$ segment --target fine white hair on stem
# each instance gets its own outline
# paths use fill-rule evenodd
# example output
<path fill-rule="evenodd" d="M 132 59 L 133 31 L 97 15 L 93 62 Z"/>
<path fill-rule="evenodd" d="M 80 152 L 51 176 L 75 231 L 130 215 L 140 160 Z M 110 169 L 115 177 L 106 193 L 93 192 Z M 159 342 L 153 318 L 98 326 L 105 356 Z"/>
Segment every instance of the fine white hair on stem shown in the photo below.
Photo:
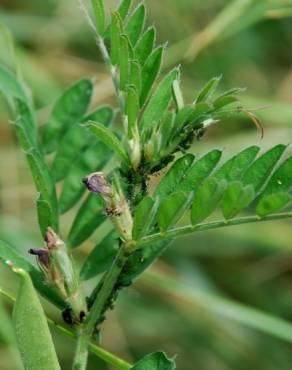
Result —
<path fill-rule="evenodd" d="M 91 18 L 87 8 L 86 7 L 83 1 L 84 0 L 78 0 L 79 7 L 82 12 L 83 12 L 88 23 L 90 27 L 93 31 L 95 33 L 96 33 L 96 29 L 94 24 Z"/>

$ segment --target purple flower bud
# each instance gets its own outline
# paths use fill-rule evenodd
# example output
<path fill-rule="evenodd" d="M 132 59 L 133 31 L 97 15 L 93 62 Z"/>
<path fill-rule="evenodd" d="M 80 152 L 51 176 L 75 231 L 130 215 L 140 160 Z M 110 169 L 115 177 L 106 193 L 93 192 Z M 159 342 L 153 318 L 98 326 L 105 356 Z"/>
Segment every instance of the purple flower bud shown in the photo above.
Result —
<path fill-rule="evenodd" d="M 103 172 L 95 172 L 82 179 L 83 182 L 86 186 L 89 191 L 103 195 L 109 195 L 112 193 L 112 189 L 110 185 L 108 184 Z"/>
<path fill-rule="evenodd" d="M 37 259 L 39 263 L 42 268 L 47 269 L 49 268 L 49 251 L 46 249 L 37 249 L 33 248 L 29 250 L 29 253 L 33 255 L 37 256 Z"/>

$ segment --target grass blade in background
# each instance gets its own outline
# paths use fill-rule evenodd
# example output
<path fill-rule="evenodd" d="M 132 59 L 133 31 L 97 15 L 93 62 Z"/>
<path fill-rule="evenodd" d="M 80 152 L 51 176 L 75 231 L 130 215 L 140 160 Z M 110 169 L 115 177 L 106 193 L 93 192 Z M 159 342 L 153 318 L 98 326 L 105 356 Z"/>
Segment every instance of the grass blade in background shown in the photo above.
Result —
<path fill-rule="evenodd" d="M 175 296 L 191 305 L 199 305 L 205 310 L 221 317 L 251 328 L 285 341 L 292 344 L 292 325 L 290 322 L 262 311 L 217 295 L 214 295 L 194 288 L 188 284 L 178 279 L 174 279 L 154 270 L 145 273 L 143 279 L 153 287 L 157 286 L 170 294 L 174 294 Z"/>

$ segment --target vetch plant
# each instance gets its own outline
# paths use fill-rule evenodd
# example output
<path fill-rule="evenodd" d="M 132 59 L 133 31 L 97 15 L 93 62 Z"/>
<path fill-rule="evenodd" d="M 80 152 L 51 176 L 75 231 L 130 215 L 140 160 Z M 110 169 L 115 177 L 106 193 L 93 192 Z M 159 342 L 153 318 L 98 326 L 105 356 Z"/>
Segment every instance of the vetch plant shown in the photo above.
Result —
<path fill-rule="evenodd" d="M 286 145 L 278 144 L 261 155 L 257 146 L 249 146 L 226 161 L 221 161 L 222 151 L 214 149 L 197 158 L 189 152 L 190 147 L 226 115 L 247 114 L 262 131 L 261 126 L 255 115 L 242 106 L 238 98 L 241 89 L 235 88 L 220 94 L 216 93 L 220 78 L 211 79 L 190 103 L 185 103 L 180 86 L 180 67 L 175 67 L 160 79 L 161 66 L 166 45 L 156 45 L 156 27 L 145 28 L 146 11 L 144 3 L 132 4 L 132 0 L 123 0 L 117 10 L 108 15 L 102 0 L 92 0 L 93 18 L 84 7 L 89 22 L 94 31 L 98 47 L 110 74 L 116 91 L 117 107 L 103 106 L 88 112 L 93 90 L 93 81 L 84 78 L 66 89 L 53 105 L 49 118 L 41 130 L 37 124 L 35 108 L 16 61 L 14 70 L 0 64 L 0 87 L 11 109 L 14 128 L 20 145 L 26 157 L 38 195 L 36 206 L 40 231 L 45 241 L 44 248 L 31 248 L 28 252 L 36 257 L 39 269 L 4 242 L 0 242 L 0 259 L 21 277 L 21 283 L 14 307 L 13 319 L 19 348 L 25 370 L 42 369 L 60 369 L 48 326 L 54 324 L 46 317 L 36 291 L 61 310 L 64 321 L 70 328 L 54 325 L 60 332 L 76 338 L 77 344 L 73 366 L 74 370 L 86 369 L 89 350 L 119 369 L 147 370 L 152 369 L 175 369 L 175 362 L 162 352 L 152 353 L 133 365 L 91 343 L 97 339 L 108 310 L 112 310 L 120 290 L 130 285 L 169 245 L 174 238 L 206 230 L 247 223 L 291 218 L 292 156 L 285 157 Z M 79 271 L 71 255 L 72 250 L 82 245 L 106 220 L 110 220 L 110 227 L 107 234 L 88 256 Z M 60 226 L 60 217 L 83 199 L 67 236 Z M 104 274 L 88 296 L 84 293 L 83 282 L 100 274 Z M 150 188 L 149 181 L 158 174 L 162 175 L 157 185 Z M 219 210 L 223 213 L 218 220 L 207 219 Z M 55 190 L 62 183 L 60 195 Z M 113 127 L 113 122 L 121 124 Z"/>

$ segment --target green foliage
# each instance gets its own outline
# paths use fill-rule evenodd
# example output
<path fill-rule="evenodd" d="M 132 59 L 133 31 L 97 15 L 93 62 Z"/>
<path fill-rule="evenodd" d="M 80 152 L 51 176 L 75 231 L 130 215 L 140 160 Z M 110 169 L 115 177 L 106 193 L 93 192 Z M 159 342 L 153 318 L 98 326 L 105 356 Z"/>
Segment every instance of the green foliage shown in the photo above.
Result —
<path fill-rule="evenodd" d="M 167 357 L 163 352 L 156 352 L 146 356 L 131 368 L 133 370 L 172 370 L 176 369 L 174 361 L 168 358 Z"/>
<path fill-rule="evenodd" d="M 160 71 L 162 61 L 162 57 L 164 49 L 164 47 L 163 46 L 159 46 L 150 54 L 142 68 L 142 87 L 140 97 L 140 106 L 143 106 L 147 99 L 150 93 L 152 87 Z"/>
<path fill-rule="evenodd" d="M 72 248 L 79 246 L 83 241 L 90 237 L 95 230 L 106 218 L 103 212 L 102 203 L 101 198 L 94 194 L 90 194 L 83 203 L 78 212 L 73 222 L 70 232 L 69 231 L 68 239 Z"/>
<path fill-rule="evenodd" d="M 60 181 L 64 179 L 68 173 L 76 157 L 76 153 L 84 151 L 89 147 L 96 143 L 96 138 L 88 130 L 84 130 L 82 126 L 78 124 L 70 128 L 66 133 L 61 140 L 57 150 L 51 167 L 51 171 L 54 178 L 56 182 Z M 111 107 L 107 106 L 103 107 L 99 107 L 91 113 L 82 118 L 82 122 L 87 122 L 92 120 L 100 122 L 106 126 L 110 125 L 114 117 L 114 113 Z"/>
<path fill-rule="evenodd" d="M 59 210 L 61 214 L 65 213 L 73 207 L 78 201 L 85 192 L 84 184 L 83 186 L 81 179 L 89 173 L 94 171 L 99 168 L 102 168 L 109 159 L 111 154 L 107 147 L 103 143 L 96 141 L 95 143 L 84 150 L 76 159 L 73 166 L 71 166 L 67 176 L 64 180 L 61 194 L 59 198 Z"/>
<path fill-rule="evenodd" d="M 151 99 L 144 112 L 143 117 L 141 121 L 141 130 L 145 130 L 148 127 L 152 125 L 157 124 L 161 119 L 168 107 L 171 101 L 172 97 L 172 85 L 174 81 L 178 78 L 179 72 L 177 68 L 173 69 L 163 80 L 158 87 L 155 93 Z"/>
<path fill-rule="evenodd" d="M 191 154 L 187 154 L 180 158 L 174 163 L 170 169 L 162 178 L 155 191 L 155 195 L 160 196 L 161 198 L 166 196 L 170 194 L 176 190 L 180 185 L 185 178 L 185 175 L 190 168 L 194 160 L 194 156 Z"/>
<path fill-rule="evenodd" d="M 102 124 L 98 122 L 89 121 L 87 125 L 87 126 L 91 131 L 92 133 L 106 145 L 116 153 L 120 158 L 122 160 L 127 163 L 129 159 L 127 154 L 122 144 L 112 131 L 108 129 Z"/>
<path fill-rule="evenodd" d="M 15 271 L 21 276 L 21 281 L 16 301 L 14 306 L 13 319 L 18 348 L 20 353 L 24 369 L 27 370 L 35 370 L 39 369 L 48 370 L 60 370 L 60 366 L 56 354 L 44 311 L 40 303 L 29 276 L 25 271 L 16 269 Z"/>
<path fill-rule="evenodd" d="M 229 185 L 225 194 L 222 201 L 222 209 L 225 219 L 230 219 L 234 217 L 242 210 L 248 206 L 255 196 L 255 192 L 253 186 L 249 185 L 245 186 L 240 182 L 234 182 Z"/>
<path fill-rule="evenodd" d="M 92 0 L 91 2 L 94 13 L 95 18 L 96 22 L 97 31 L 102 37 L 105 31 L 105 27 L 106 17 L 104 4 L 103 0 Z"/>
<path fill-rule="evenodd" d="M 107 310 L 112 307 L 120 289 L 131 284 L 168 246 L 175 237 L 213 228 L 253 221 L 291 217 L 292 156 L 280 162 L 287 146 L 278 144 L 257 158 L 260 148 L 253 146 L 246 148 L 229 159 L 222 161 L 222 150 L 213 149 L 202 155 L 187 153 L 195 140 L 202 138 L 207 130 L 227 115 L 245 113 L 259 125 L 257 118 L 240 103 L 238 96 L 242 89 L 236 88 L 217 93 L 220 77 L 212 78 L 198 93 L 191 103 L 186 103 L 180 85 L 180 70 L 176 66 L 160 78 L 165 46 L 156 46 L 156 30 L 153 26 L 145 30 L 146 12 L 144 2 L 135 7 L 131 0 L 123 0 L 108 21 L 103 0 L 92 0 L 98 46 L 113 80 L 119 105 L 117 118 L 112 107 L 98 107 L 88 113 L 94 85 L 90 79 L 82 79 L 67 89 L 53 105 L 48 119 L 40 133 L 36 121 L 37 114 L 22 79 L 0 64 L 0 88 L 12 109 L 15 129 L 19 143 L 26 156 L 38 194 L 36 206 L 41 235 L 46 239 L 48 250 L 36 252 L 42 272 L 4 243 L 0 243 L 0 258 L 5 264 L 9 259 L 17 269 L 22 268 L 22 286 L 15 308 L 16 329 L 25 369 L 33 369 L 41 361 L 50 369 L 59 368 L 44 317 L 29 278 L 41 294 L 64 311 L 64 318 L 77 329 L 78 343 L 73 369 L 85 369 L 89 342 L 103 321 Z M 85 243 L 96 232 L 100 238 L 86 258 L 80 270 L 81 282 L 76 278 L 66 244 L 72 249 Z M 160 351 L 145 357 L 131 368 L 169 370 L 175 368 L 174 361 L 169 359 Z M 78 203 L 79 208 L 70 228 L 65 245 L 50 229 L 58 231 L 60 216 Z M 85 299 L 81 283 L 101 273 L 105 273 L 89 293 L 88 306 L 83 305 Z M 61 294 L 52 289 L 46 276 L 49 270 L 66 291 Z M 114 229 L 101 238 L 97 230 L 109 218 Z M 49 252 L 66 256 L 63 263 L 55 264 L 45 259 Z M 28 347 L 28 333 L 41 332 L 39 342 Z M 25 320 L 30 300 L 36 320 Z M 70 297 L 66 295 L 68 288 L 68 271 L 74 279 Z M 234 20 L 242 9 L 243 2 L 237 1 L 241 9 L 229 7 L 235 11 Z M 92 193 L 82 200 L 85 189 L 81 179 Z M 152 181 L 158 174 L 161 178 L 152 185 Z M 125 363 L 121 368 L 130 369 L 129 364 Z M 45 342 L 49 347 L 47 351 L 42 348 Z M 39 357 L 47 355 L 48 361 Z M 110 125 L 116 117 L 116 125 Z M 124 363 L 115 359 L 112 363 Z M 236 218 L 240 213 L 246 216 Z"/>
<path fill-rule="evenodd" d="M 197 224 L 205 219 L 214 211 L 221 199 L 224 193 L 225 189 L 225 182 L 223 181 L 220 182 L 214 178 L 210 178 L 203 182 L 200 187 L 198 187 L 192 207 L 191 212 L 191 220 L 193 225 Z"/>
<path fill-rule="evenodd" d="M 16 77 L 13 74 L 10 70 L 3 65 L 0 65 L 0 89 L 3 94 L 10 99 L 11 97 L 19 99 L 24 102 L 27 101 L 26 93 L 25 92 L 23 87 Z"/>
<path fill-rule="evenodd" d="M 137 207 L 134 220 L 132 235 L 134 240 L 137 240 L 146 235 L 153 225 L 158 211 L 159 203 L 159 197 L 154 200 L 151 196 L 146 196 L 140 203 Z"/>
<path fill-rule="evenodd" d="M 57 149 L 59 140 L 61 140 L 64 135 L 70 127 L 79 123 L 87 110 L 90 102 L 93 86 L 90 80 L 82 79 L 67 89 L 58 99 L 54 105 L 48 121 L 44 127 L 42 140 L 46 153 L 51 153 Z"/>
<path fill-rule="evenodd" d="M 61 297 L 52 289 L 48 285 L 42 273 L 36 268 L 26 259 L 3 241 L 0 241 L 0 261 L 5 264 L 9 261 L 17 268 L 22 269 L 27 272 L 30 276 L 36 289 L 37 289 L 40 294 L 50 301 L 56 306 L 60 308 L 65 308 L 65 303 Z"/>
<path fill-rule="evenodd" d="M 81 269 L 80 276 L 82 280 L 87 280 L 94 277 L 98 274 L 102 273 L 109 268 L 115 257 L 117 253 L 119 245 L 118 240 L 117 234 L 113 231 L 112 231 L 98 244 L 94 247 L 92 251 L 88 255 Z"/>
<path fill-rule="evenodd" d="M 152 26 L 147 29 L 138 42 L 135 48 L 135 55 L 137 59 L 141 66 L 143 66 L 146 60 L 150 54 L 155 45 L 156 35 L 156 29 Z"/>
<path fill-rule="evenodd" d="M 184 213 L 188 208 L 193 197 L 193 195 L 191 192 L 188 196 L 185 192 L 175 192 L 170 195 L 165 199 L 162 202 L 159 209 L 158 220 L 159 227 L 162 233 L 166 231 L 171 226 L 177 223 Z"/>
<path fill-rule="evenodd" d="M 130 85 L 127 90 L 126 111 L 126 113 L 128 121 L 128 138 L 132 138 L 136 130 L 135 130 L 137 122 L 138 115 L 139 113 L 139 102 L 138 93 L 136 88 L 134 85 Z"/>
<path fill-rule="evenodd" d="M 146 12 L 144 4 L 140 4 L 130 17 L 126 25 L 125 30 L 125 31 L 129 37 L 132 46 L 134 47 L 136 44 L 141 34 L 144 27 L 145 17 L 145 12 Z"/>
<path fill-rule="evenodd" d="M 291 199 L 291 194 L 283 192 L 278 192 L 280 193 L 273 193 L 262 197 L 259 202 L 256 209 L 256 213 L 261 217 L 264 217 L 270 214 L 280 211 L 284 208 L 290 204 L 292 197 Z"/>

